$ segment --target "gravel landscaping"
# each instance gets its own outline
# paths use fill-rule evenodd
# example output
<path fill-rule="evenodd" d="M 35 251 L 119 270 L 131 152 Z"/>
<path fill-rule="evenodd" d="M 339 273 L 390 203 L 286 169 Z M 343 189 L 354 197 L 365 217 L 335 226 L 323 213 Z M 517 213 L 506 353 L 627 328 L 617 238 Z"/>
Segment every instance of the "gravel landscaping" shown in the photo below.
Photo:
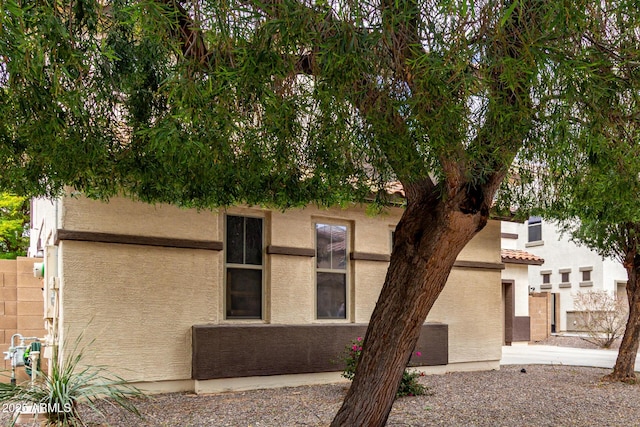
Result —
<path fill-rule="evenodd" d="M 429 395 L 399 398 L 395 403 L 387 426 L 524 426 L 640 426 L 640 386 L 602 382 L 601 378 L 610 371 L 605 369 L 563 366 L 530 365 L 526 366 L 506 366 L 497 371 L 453 373 L 420 377 L 420 381 L 429 388 Z M 232 426 L 246 427 L 327 426 L 340 406 L 349 382 L 338 384 L 261 390 L 210 395 L 176 394 L 155 395 L 136 403 L 145 418 L 139 419 L 109 407 L 107 421 L 92 417 L 87 418 L 89 426 Z M 555 344 L 560 340 L 554 340 L 543 344 Z"/>

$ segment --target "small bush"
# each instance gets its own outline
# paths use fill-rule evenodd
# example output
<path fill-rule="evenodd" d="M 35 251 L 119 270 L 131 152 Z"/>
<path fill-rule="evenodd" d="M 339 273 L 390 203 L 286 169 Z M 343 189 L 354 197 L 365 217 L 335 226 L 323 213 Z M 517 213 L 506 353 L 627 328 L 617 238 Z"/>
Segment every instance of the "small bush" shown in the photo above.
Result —
<path fill-rule="evenodd" d="M 413 371 L 406 369 L 403 373 L 402 379 L 395 397 L 413 396 L 417 396 L 426 394 L 427 388 L 418 382 L 418 378 L 425 375 L 417 371 Z M 353 380 L 359 358 L 360 358 L 363 346 L 363 337 L 358 337 L 345 347 L 345 351 L 343 359 L 345 366 L 341 375 L 349 380 Z M 416 352 L 416 356 L 421 356 L 421 352 Z"/>
<path fill-rule="evenodd" d="M 625 299 L 619 298 L 609 294 L 605 291 L 590 291 L 586 292 L 578 292 L 574 297 L 574 305 L 576 312 L 576 329 L 586 332 L 587 336 L 583 337 L 584 340 L 603 348 L 610 348 L 613 343 L 624 334 L 628 315 L 628 303 Z"/>
<path fill-rule="evenodd" d="M 425 374 L 417 371 L 412 371 L 405 369 L 400 385 L 396 394 L 397 397 L 410 396 L 417 396 L 426 394 L 427 388 L 423 385 L 418 382 L 418 378 Z"/>

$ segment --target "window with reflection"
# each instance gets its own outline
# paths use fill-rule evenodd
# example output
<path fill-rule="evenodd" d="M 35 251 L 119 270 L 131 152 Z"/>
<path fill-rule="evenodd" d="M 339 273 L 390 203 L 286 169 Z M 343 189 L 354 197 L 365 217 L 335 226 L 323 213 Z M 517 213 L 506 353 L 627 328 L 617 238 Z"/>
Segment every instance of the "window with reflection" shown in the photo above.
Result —
<path fill-rule="evenodd" d="M 346 319 L 347 271 L 347 241 L 347 227 L 342 225 L 316 224 L 315 228 L 316 236 L 316 299 L 317 303 L 316 314 L 318 319 Z"/>
<path fill-rule="evenodd" d="M 542 241 L 542 217 L 533 216 L 528 219 L 528 242 L 537 242 Z"/>

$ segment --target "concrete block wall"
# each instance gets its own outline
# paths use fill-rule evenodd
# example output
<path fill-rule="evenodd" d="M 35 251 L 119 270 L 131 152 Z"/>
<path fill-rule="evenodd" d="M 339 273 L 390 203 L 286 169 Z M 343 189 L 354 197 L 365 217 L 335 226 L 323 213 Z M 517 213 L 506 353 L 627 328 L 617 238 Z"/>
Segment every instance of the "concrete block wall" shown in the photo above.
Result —
<path fill-rule="evenodd" d="M 34 277 L 32 264 L 43 261 L 39 258 L 31 258 L 21 257 L 16 260 L 0 260 L 0 352 L 7 351 L 10 345 L 11 336 L 17 332 L 25 336 L 31 336 L 44 337 L 45 333 L 43 315 L 43 295 L 42 291 L 43 281 Z M 11 367 L 10 362 L 3 359 L 0 368 L 10 372 Z M 8 372 L 7 375 L 0 375 L 0 382 L 9 382 Z"/>

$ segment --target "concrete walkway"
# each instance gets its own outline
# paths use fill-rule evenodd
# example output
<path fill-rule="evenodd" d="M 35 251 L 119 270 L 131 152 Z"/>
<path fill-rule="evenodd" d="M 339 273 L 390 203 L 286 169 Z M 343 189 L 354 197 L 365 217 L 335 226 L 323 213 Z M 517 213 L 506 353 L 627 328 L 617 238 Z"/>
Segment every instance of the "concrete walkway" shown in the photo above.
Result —
<path fill-rule="evenodd" d="M 586 349 L 540 345 L 514 345 L 512 346 L 503 346 L 502 353 L 501 365 L 549 364 L 595 367 L 606 368 L 613 368 L 618 354 L 617 350 L 591 349 Z M 636 372 L 639 365 L 637 357 L 636 362 Z"/>

